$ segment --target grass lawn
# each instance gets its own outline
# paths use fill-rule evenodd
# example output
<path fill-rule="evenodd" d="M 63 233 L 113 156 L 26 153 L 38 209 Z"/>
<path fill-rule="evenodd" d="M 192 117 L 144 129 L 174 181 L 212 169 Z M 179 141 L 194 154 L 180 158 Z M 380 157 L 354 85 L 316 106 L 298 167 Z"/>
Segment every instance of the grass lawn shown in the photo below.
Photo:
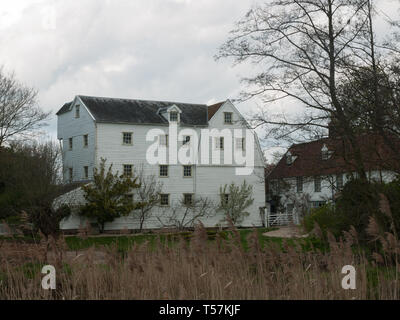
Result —
<path fill-rule="evenodd" d="M 85 249 L 94 246 L 104 246 L 117 245 L 119 250 L 123 250 L 124 251 L 128 249 L 134 244 L 142 244 L 147 241 L 153 247 L 159 239 L 163 243 L 167 242 L 171 245 L 178 242 L 182 236 L 185 240 L 190 240 L 193 235 L 193 232 L 179 232 L 181 233 L 161 234 L 150 234 L 128 235 L 104 236 L 94 236 L 83 239 L 76 236 L 69 236 L 65 238 L 67 245 L 70 250 L 76 250 Z M 241 241 L 244 247 L 247 247 L 247 238 L 254 229 L 240 229 L 239 232 L 241 237 Z M 269 231 L 276 230 L 276 228 L 257 228 L 256 230 L 261 241 L 265 238 L 262 234 Z M 216 236 L 217 231 L 207 231 L 209 241 L 214 241 Z M 218 233 L 224 238 L 232 236 L 232 232 L 228 231 L 219 231 Z"/>
<path fill-rule="evenodd" d="M 158 241 L 163 243 L 167 242 L 171 246 L 177 243 L 182 237 L 189 242 L 192 237 L 194 232 L 179 232 L 181 233 L 161 234 L 156 234 L 152 233 L 132 235 L 122 235 L 90 236 L 86 238 L 81 238 L 75 235 L 64 237 L 69 250 L 75 251 L 89 248 L 93 246 L 96 247 L 107 246 L 105 247 L 116 246 L 121 253 L 128 250 L 135 244 L 141 244 L 148 242 L 151 247 L 155 248 Z M 256 228 L 259 240 L 262 247 L 274 243 L 279 245 L 283 249 L 285 243 L 291 246 L 298 244 L 302 247 L 305 252 L 317 248 L 323 251 L 327 248 L 320 240 L 313 238 L 287 239 L 276 237 L 269 237 L 262 235 L 266 232 L 276 230 L 279 228 Z M 34 239 L 30 237 L 23 236 L 5 237 L 0 235 L 0 240 L 27 243 L 37 242 L 40 239 Z M 227 239 L 233 236 L 232 232 L 227 230 L 219 231 L 207 230 L 208 241 L 214 241 L 218 232 L 222 238 Z M 254 229 L 238 229 L 242 245 L 246 250 L 248 247 L 247 239 Z"/>
<path fill-rule="evenodd" d="M 107 236 L 94 236 L 83 239 L 76 236 L 69 236 L 65 238 L 69 249 L 72 250 L 79 250 L 88 248 L 92 246 L 98 247 L 116 245 L 120 251 L 126 251 L 134 244 L 142 244 L 147 241 L 154 248 L 158 240 L 164 243 L 167 241 L 168 245 L 172 245 L 178 242 L 182 236 L 185 240 L 190 240 L 193 235 L 193 232 L 180 232 L 182 233 L 166 234 L 151 234 L 129 235 Z M 275 230 L 278 228 L 256 228 L 260 242 L 263 247 L 267 244 L 271 243 L 275 243 L 282 246 L 284 241 L 289 245 L 294 245 L 298 242 L 302 247 L 306 251 L 310 250 L 313 246 L 323 250 L 321 243 L 315 239 L 308 238 L 296 239 L 286 239 L 274 237 L 267 237 L 262 234 L 266 232 Z M 217 232 L 221 235 L 220 236 L 226 239 L 233 236 L 231 231 L 208 231 L 207 230 L 208 240 L 214 242 Z M 252 233 L 254 229 L 238 229 L 242 245 L 246 250 L 248 246 L 247 241 L 248 236 Z"/>

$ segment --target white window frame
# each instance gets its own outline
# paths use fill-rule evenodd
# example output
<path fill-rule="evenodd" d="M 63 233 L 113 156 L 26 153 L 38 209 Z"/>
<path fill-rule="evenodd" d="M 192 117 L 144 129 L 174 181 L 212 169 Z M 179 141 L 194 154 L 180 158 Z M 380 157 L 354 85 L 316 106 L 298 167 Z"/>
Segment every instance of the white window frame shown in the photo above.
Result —
<path fill-rule="evenodd" d="M 223 202 L 224 200 L 223 205 L 227 205 L 229 202 L 229 197 L 230 195 L 226 193 L 227 194 L 223 194 Z"/>
<path fill-rule="evenodd" d="M 224 137 L 215 137 L 215 148 L 219 150 L 224 150 Z"/>
<path fill-rule="evenodd" d="M 303 183 L 304 185 L 303 177 L 296 177 L 296 189 L 297 193 L 299 193 L 303 192 L 303 186 L 304 188 Z"/>
<path fill-rule="evenodd" d="M 169 176 L 169 166 L 167 165 L 159 165 L 159 177 L 164 178 L 170 177 Z M 162 168 L 166 168 L 166 175 L 161 175 L 162 171 Z"/>
<path fill-rule="evenodd" d="M 132 146 L 133 144 L 133 132 L 122 132 L 122 145 L 128 146 Z M 130 139 L 130 143 L 126 143 L 125 138 L 127 134 L 130 138 L 128 139 Z"/>
<path fill-rule="evenodd" d="M 86 135 L 83 135 L 83 146 L 84 148 L 88 148 L 89 142 L 88 138 L 88 134 L 84 134 Z"/>
<path fill-rule="evenodd" d="M 339 190 L 343 189 L 344 185 L 344 179 L 343 174 L 337 174 L 336 177 L 336 186 L 338 190 Z M 341 183 L 340 187 L 339 185 L 339 181 L 341 181 L 340 185 Z M 340 176 L 340 180 L 339 178 Z"/>
<path fill-rule="evenodd" d="M 123 164 L 123 175 L 128 177 L 132 177 L 133 175 L 133 165 L 131 164 Z M 126 172 L 126 168 L 127 168 L 130 167 L 130 174 L 127 174 Z"/>
<path fill-rule="evenodd" d="M 88 166 L 84 166 L 84 179 L 88 179 L 89 177 L 89 167 Z"/>
<path fill-rule="evenodd" d="M 322 188 L 322 180 L 320 176 L 315 176 L 314 179 L 314 192 L 321 192 Z"/>
<path fill-rule="evenodd" d="M 191 165 L 184 165 L 183 168 L 183 177 L 186 178 L 191 178 L 193 175 L 193 166 Z M 189 168 L 190 168 L 190 175 L 185 175 L 186 169 Z"/>
<path fill-rule="evenodd" d="M 233 112 L 224 112 L 224 124 L 232 124 L 233 122 Z M 230 120 L 228 122 L 227 119 L 228 114 L 230 116 Z"/>
<path fill-rule="evenodd" d="M 171 206 L 170 205 L 170 194 L 167 194 L 164 193 L 160 194 L 160 206 L 165 207 Z M 167 204 L 163 204 L 162 202 L 163 196 L 167 196 L 168 202 Z"/>
<path fill-rule="evenodd" d="M 176 111 L 170 111 L 169 114 L 169 121 L 172 122 L 178 122 L 179 120 L 179 113 Z M 173 120 L 171 116 L 173 115 L 176 116 L 175 120 Z"/>
<path fill-rule="evenodd" d="M 186 206 L 192 206 L 194 202 L 193 199 L 194 201 L 193 197 L 194 199 L 194 194 L 192 193 L 184 193 L 183 196 L 183 204 Z M 189 196 L 190 196 L 190 203 L 187 203 L 186 200 L 187 200 L 186 197 Z"/>

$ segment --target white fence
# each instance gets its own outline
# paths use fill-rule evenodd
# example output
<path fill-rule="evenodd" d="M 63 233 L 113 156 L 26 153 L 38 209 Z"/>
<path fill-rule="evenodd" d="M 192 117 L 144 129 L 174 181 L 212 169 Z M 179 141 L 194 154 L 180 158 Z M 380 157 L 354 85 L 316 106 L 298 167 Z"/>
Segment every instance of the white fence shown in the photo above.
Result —
<path fill-rule="evenodd" d="M 298 223 L 296 215 L 292 213 L 278 213 L 274 214 L 268 213 L 266 219 L 266 225 L 267 227 L 280 226 L 286 226 L 292 223 L 296 224 Z"/>

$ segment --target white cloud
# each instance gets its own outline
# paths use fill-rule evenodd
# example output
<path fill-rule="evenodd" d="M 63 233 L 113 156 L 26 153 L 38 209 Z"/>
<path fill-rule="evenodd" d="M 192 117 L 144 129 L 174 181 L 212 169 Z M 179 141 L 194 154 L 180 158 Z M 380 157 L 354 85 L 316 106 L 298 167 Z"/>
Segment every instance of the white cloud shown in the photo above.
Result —
<path fill-rule="evenodd" d="M 194 1 L 186 0 L 83 0 L 79 1 L 53 0 L 2 0 L 0 11 L 0 65 L 4 64 L 7 69 L 15 71 L 18 78 L 39 90 L 39 97 L 43 108 L 54 113 L 67 101 L 79 94 L 147 99 L 172 100 L 185 102 L 210 103 L 237 97 L 240 87 L 239 79 L 253 70 L 245 65 L 232 68 L 229 61 L 214 61 L 213 57 L 234 26 L 234 22 L 240 19 L 257 0 L 198 0 Z M 255 108 L 255 101 L 237 105 L 244 114 Z M 55 116 L 48 130 L 55 136 Z"/>

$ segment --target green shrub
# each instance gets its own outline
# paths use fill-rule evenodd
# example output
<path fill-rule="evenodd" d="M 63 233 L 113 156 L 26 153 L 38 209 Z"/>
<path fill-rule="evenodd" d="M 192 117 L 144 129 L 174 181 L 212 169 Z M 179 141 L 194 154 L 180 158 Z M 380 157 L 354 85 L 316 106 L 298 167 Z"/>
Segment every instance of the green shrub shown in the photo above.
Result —
<path fill-rule="evenodd" d="M 317 209 L 312 209 L 310 213 L 306 215 L 303 221 L 303 225 L 306 231 L 307 232 L 311 232 L 314 228 L 316 223 L 318 224 L 322 231 L 325 237 L 328 230 L 336 236 L 340 236 L 344 230 L 348 230 L 350 226 L 348 217 L 341 211 L 335 209 L 334 205 L 330 204 L 327 204 Z"/>

